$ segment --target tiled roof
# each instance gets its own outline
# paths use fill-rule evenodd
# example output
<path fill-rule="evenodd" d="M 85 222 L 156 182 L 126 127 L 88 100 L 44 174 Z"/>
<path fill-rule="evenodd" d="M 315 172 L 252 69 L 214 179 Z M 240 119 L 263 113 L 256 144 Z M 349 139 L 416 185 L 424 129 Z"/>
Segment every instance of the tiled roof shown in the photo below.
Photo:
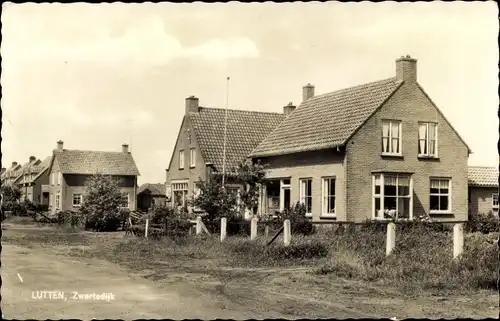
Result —
<path fill-rule="evenodd" d="M 498 168 L 493 167 L 489 167 L 469 166 L 468 170 L 468 174 L 469 186 L 488 187 L 498 187 L 499 183 L 499 172 Z"/>
<path fill-rule="evenodd" d="M 49 156 L 43 160 L 39 165 L 41 169 L 38 173 L 34 178 L 33 181 L 34 181 L 40 177 L 45 171 L 46 169 L 47 171 L 50 166 L 50 162 L 51 163 L 52 156 Z"/>
<path fill-rule="evenodd" d="M 105 175 L 128 175 L 133 176 L 140 175 L 138 169 L 132 156 L 130 153 L 118 152 L 93 151 L 75 150 L 68 150 L 64 149 L 64 151 L 54 150 L 54 155 L 58 162 L 60 169 L 63 174 L 87 174 L 91 175 L 99 173 Z"/>
<path fill-rule="evenodd" d="M 151 194 L 156 196 L 159 195 L 166 196 L 166 186 L 165 184 L 161 184 L 145 183 L 140 186 L 138 190 L 138 194 L 139 194 L 147 190 L 149 190 Z"/>
<path fill-rule="evenodd" d="M 286 114 L 278 113 L 262 112 L 238 110 L 231 110 L 227 109 L 226 169 L 234 168 L 241 161 L 247 158 L 250 152 L 286 118 Z M 201 150 L 202 156 L 205 162 L 212 163 L 217 171 L 222 171 L 223 158 L 224 130 L 225 109 L 211 108 L 201 107 L 199 111 L 190 113 L 189 116 L 196 139 Z"/>
<path fill-rule="evenodd" d="M 19 164 L 18 163 L 15 167 L 11 167 L 7 169 L 6 170 L 2 175 L 1 178 L 3 179 L 11 177 L 15 177 L 17 178 L 21 172 L 22 166 Z"/>
<path fill-rule="evenodd" d="M 388 79 L 348 88 L 321 95 L 315 96 L 304 102 L 284 121 L 251 152 L 251 157 L 261 157 L 294 153 L 312 150 L 331 148 L 344 145 L 355 132 L 382 104 L 399 86 L 402 82 L 393 78 Z"/>

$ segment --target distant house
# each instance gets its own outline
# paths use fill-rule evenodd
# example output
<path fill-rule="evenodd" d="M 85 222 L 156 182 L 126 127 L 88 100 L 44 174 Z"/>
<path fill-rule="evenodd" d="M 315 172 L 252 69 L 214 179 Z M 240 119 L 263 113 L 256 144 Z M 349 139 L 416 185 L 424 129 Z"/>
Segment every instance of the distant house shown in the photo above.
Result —
<path fill-rule="evenodd" d="M 124 206 L 132 210 L 136 210 L 137 180 L 137 176 L 140 175 L 138 169 L 132 156 L 128 149 L 128 145 L 124 144 L 121 152 L 92 151 L 63 149 L 63 142 L 59 141 L 56 148 L 53 152 L 53 156 L 48 171 L 50 180 L 49 183 L 49 201 L 51 212 L 54 213 L 58 211 L 76 209 L 81 206 L 82 202 L 85 197 L 85 182 L 91 176 L 96 174 L 109 175 L 118 180 L 121 191 L 124 201 Z"/>
<path fill-rule="evenodd" d="M 155 184 L 149 183 L 145 183 L 140 186 L 138 190 L 137 199 L 137 208 L 145 211 L 154 206 L 166 206 L 166 185 L 161 183 Z"/>
<path fill-rule="evenodd" d="M 303 88 L 303 102 L 249 154 L 254 161 L 260 160 L 269 166 L 267 183 L 261 197 L 260 213 L 272 213 L 298 201 L 306 205 L 307 215 L 315 221 L 324 220 L 350 221 L 359 222 L 372 219 L 385 219 L 390 216 L 400 219 L 410 219 L 429 214 L 433 219 L 466 220 L 468 208 L 467 175 L 469 148 L 417 81 L 417 60 L 407 56 L 396 60 L 395 67 L 395 77 L 318 95 L 314 95 L 314 86 L 308 85 Z"/>
<path fill-rule="evenodd" d="M 491 211 L 498 213 L 499 177 L 499 172 L 498 168 L 490 167 L 483 167 L 469 166 L 468 172 L 469 190 L 469 212 L 472 214 L 486 214 Z"/>
<path fill-rule="evenodd" d="M 198 191 L 195 182 L 200 179 L 205 181 L 212 175 L 220 175 L 223 170 L 223 158 L 225 109 L 200 107 L 198 98 L 193 96 L 186 98 L 185 113 L 166 174 L 167 192 L 171 198 L 173 207 L 188 206 L 188 201 L 193 195 L 197 195 Z M 227 173 L 241 161 L 245 160 L 250 152 L 286 118 L 286 113 L 277 113 L 235 110 L 227 109 L 227 132 L 225 169 Z M 228 179 L 226 188 L 234 193 L 238 193 L 242 187 Z M 287 112 L 294 106 L 287 106 L 283 111 Z"/>
<path fill-rule="evenodd" d="M 48 184 L 49 180 L 48 175 L 48 168 L 50 164 L 51 157 L 48 157 L 42 161 L 33 156 L 30 155 L 29 162 L 23 165 L 20 171 L 20 173 L 14 184 L 20 188 L 21 194 L 21 200 L 28 200 L 37 204 L 48 204 L 49 198 Z"/>
<path fill-rule="evenodd" d="M 15 181 L 19 178 L 21 171 L 22 166 L 16 162 L 12 162 L 11 167 L 5 169 L 1 175 L 1 184 L 4 185 L 13 185 Z"/>

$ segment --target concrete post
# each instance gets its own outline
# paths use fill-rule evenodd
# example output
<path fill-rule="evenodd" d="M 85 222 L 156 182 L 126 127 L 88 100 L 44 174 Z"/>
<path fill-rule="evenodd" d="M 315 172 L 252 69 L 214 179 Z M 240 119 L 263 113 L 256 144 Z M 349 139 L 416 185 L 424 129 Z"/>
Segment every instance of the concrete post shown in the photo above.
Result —
<path fill-rule="evenodd" d="M 257 236 L 257 220 L 259 220 L 255 217 L 251 219 L 251 233 L 250 238 L 251 240 L 255 240 Z"/>
<path fill-rule="evenodd" d="M 145 228 L 145 238 L 149 237 L 148 236 L 149 220 L 150 219 L 146 219 Z"/>
<path fill-rule="evenodd" d="M 202 221 L 201 216 L 197 216 L 196 221 L 196 235 L 201 235 L 202 231 Z"/>
<path fill-rule="evenodd" d="M 464 243 L 463 225 L 462 223 L 458 223 L 454 225 L 453 232 L 453 258 L 455 259 L 457 258 L 463 253 Z"/>
<path fill-rule="evenodd" d="M 386 249 L 386 256 L 388 256 L 391 254 L 395 247 L 396 233 L 396 225 L 392 222 L 391 222 L 387 224 L 387 230 Z"/>
<path fill-rule="evenodd" d="M 289 221 L 288 219 L 284 221 L 284 231 L 283 229 L 284 237 L 284 244 L 285 246 L 289 246 L 291 241 L 291 226 L 290 219 Z"/>
<path fill-rule="evenodd" d="M 227 230 L 227 218 L 223 217 L 225 218 L 221 218 L 221 230 L 220 239 L 222 243 L 226 238 Z"/>

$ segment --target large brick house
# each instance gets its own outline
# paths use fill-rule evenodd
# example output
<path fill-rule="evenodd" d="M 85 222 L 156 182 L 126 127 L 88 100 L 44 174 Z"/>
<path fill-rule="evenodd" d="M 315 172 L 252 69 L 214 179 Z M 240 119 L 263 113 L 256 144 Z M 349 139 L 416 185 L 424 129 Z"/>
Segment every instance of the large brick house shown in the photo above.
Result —
<path fill-rule="evenodd" d="M 63 210 L 72 210 L 76 209 L 81 205 L 85 195 L 85 182 L 91 176 L 96 174 L 109 175 L 118 180 L 122 195 L 124 199 L 124 207 L 128 207 L 132 210 L 136 210 L 137 180 L 137 176 L 140 175 L 138 169 L 132 156 L 128 149 L 128 145 L 124 144 L 121 152 L 94 151 L 74 150 L 63 149 L 63 142 L 59 141 L 56 148 L 53 152 L 53 156 L 48 170 L 50 181 L 49 180 L 50 202 L 49 200 L 50 211 L 53 213 Z"/>
<path fill-rule="evenodd" d="M 472 214 L 486 214 L 491 211 L 498 214 L 499 205 L 498 201 L 499 189 L 499 172 L 498 168 L 488 167 L 470 166 L 468 171 L 469 189 L 469 212 Z"/>
<path fill-rule="evenodd" d="M 49 156 L 42 161 L 33 156 L 30 156 L 29 161 L 22 166 L 18 177 L 13 183 L 18 186 L 21 192 L 21 200 L 27 200 L 37 204 L 48 204 L 49 198 L 48 184 L 49 180 L 48 175 L 48 168 L 50 164 L 51 157 Z"/>
<path fill-rule="evenodd" d="M 467 165 L 470 149 L 417 82 L 417 60 L 407 56 L 396 60 L 395 77 L 315 96 L 313 87 L 309 85 L 303 88 L 303 102 L 269 135 L 250 153 L 250 157 L 269 165 L 268 177 L 269 182 L 262 192 L 261 213 L 268 213 L 297 201 L 306 204 L 308 214 L 313 220 L 362 221 L 369 219 L 382 219 L 388 215 L 410 219 L 423 215 L 429 215 L 434 219 L 467 220 L 468 188 Z"/>
<path fill-rule="evenodd" d="M 167 195 L 174 207 L 184 206 L 188 207 L 188 200 L 198 192 L 195 183 L 200 179 L 205 181 L 212 175 L 221 174 L 223 165 L 223 145 L 225 114 L 225 109 L 200 107 L 198 98 L 192 96 L 185 99 L 185 112 L 168 168 L 166 170 Z M 250 152 L 285 119 L 291 108 L 287 105 L 281 113 L 262 112 L 227 109 L 226 146 L 226 153 L 225 170 L 228 171 L 236 166 L 240 161 L 245 160 Z M 242 186 L 234 184 L 229 180 L 226 188 L 236 193 Z"/>

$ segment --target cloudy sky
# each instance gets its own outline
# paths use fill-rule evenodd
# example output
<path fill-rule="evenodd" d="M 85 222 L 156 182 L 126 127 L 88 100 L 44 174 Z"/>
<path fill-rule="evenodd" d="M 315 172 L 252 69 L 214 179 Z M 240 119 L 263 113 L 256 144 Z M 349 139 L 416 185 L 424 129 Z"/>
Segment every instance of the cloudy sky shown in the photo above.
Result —
<path fill-rule="evenodd" d="M 2 25 L 2 167 L 8 167 L 12 161 L 25 163 L 31 154 L 42 159 L 50 155 L 58 140 L 63 140 L 66 149 L 119 151 L 123 143 L 128 142 L 141 173 L 140 182 L 164 182 L 165 174 L 184 111 L 184 99 L 192 94 L 200 98 L 200 105 L 224 108 L 226 77 L 231 76 L 229 108 L 280 112 L 288 102 L 301 103 L 301 87 L 309 82 L 316 86 L 316 93 L 323 93 L 363 83 L 395 76 L 395 58 L 408 54 L 418 59 L 418 78 L 420 83 L 473 150 L 469 164 L 496 166 L 498 158 L 496 144 L 498 137 L 498 14 L 495 2 L 371 3 L 316 3 L 216 4 L 122 4 L 3 4 Z"/>

